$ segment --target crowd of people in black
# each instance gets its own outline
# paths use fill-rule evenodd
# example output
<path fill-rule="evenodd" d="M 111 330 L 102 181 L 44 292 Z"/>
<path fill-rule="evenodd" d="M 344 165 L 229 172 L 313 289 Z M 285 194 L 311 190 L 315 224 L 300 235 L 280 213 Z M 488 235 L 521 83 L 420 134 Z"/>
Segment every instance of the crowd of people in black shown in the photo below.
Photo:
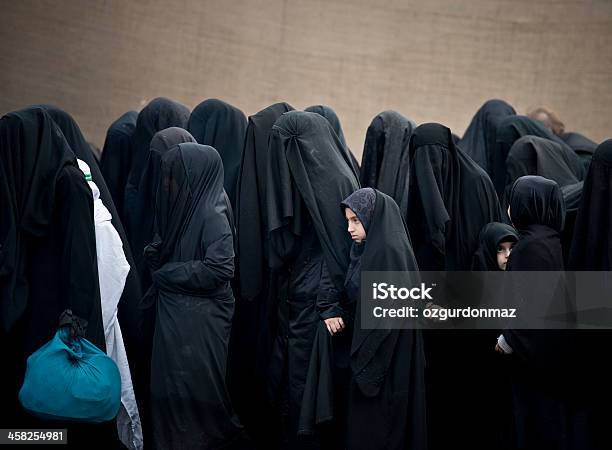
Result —
<path fill-rule="evenodd" d="M 461 139 L 441 123 L 418 124 L 394 110 L 375 115 L 367 131 L 360 165 L 347 145 L 339 118 L 330 106 L 316 105 L 299 112 L 287 103 L 276 103 L 248 117 L 238 108 L 213 98 L 193 109 L 166 98 L 155 98 L 139 112 L 126 112 L 109 127 L 99 161 L 72 116 L 55 106 L 37 105 L 9 113 L 0 118 L 0 347 L 5 362 L 0 390 L 1 428 L 69 429 L 69 443 L 76 447 L 184 449 L 488 449 L 612 449 L 607 426 L 612 395 L 606 354 L 611 335 L 605 330 L 576 333 L 541 330 L 469 330 L 367 329 L 360 325 L 361 273 L 373 271 L 610 271 L 612 263 L 612 140 L 596 143 L 577 133 L 567 133 L 554 113 L 542 107 L 524 116 L 503 100 L 489 100 L 478 110 Z M 52 338 L 66 309 L 86 323 L 81 335 L 114 359 L 121 375 L 121 407 L 115 420 L 98 423 L 50 421 L 26 413 L 18 398 L 29 356 Z"/>

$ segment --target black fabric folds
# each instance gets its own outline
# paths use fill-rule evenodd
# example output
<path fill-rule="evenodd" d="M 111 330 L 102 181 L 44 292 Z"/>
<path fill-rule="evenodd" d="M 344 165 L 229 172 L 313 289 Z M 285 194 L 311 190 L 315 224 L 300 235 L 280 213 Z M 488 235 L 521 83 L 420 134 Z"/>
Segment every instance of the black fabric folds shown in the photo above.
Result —
<path fill-rule="evenodd" d="M 209 99 L 199 104 L 190 115 L 187 129 L 201 145 L 210 145 L 217 150 L 221 156 L 224 168 L 224 186 L 231 203 L 233 209 L 235 209 L 238 174 L 240 168 L 241 156 L 243 150 L 247 120 L 243 112 L 228 103 L 215 99 Z"/>
<path fill-rule="evenodd" d="M 196 142 L 192 135 L 182 128 L 171 127 L 155 133 L 151 141 L 150 148 L 147 160 L 144 166 L 137 194 L 137 201 L 131 214 L 138 224 L 138 233 L 132 237 L 132 246 L 143 292 L 147 290 L 151 284 L 151 277 L 143 255 L 143 251 L 146 245 L 153 240 L 155 197 L 158 188 L 160 177 L 160 165 L 163 154 L 182 143 Z"/>
<path fill-rule="evenodd" d="M 139 233 L 138 208 L 138 189 L 149 152 L 151 141 L 155 133 L 170 127 L 186 128 L 190 112 L 186 106 L 163 97 L 159 97 L 153 100 L 142 109 L 138 115 L 136 126 L 133 137 L 133 153 L 131 165 L 125 188 L 124 207 L 125 228 L 130 245 Z M 140 250 L 133 249 L 135 254 Z"/>
<path fill-rule="evenodd" d="M 569 269 L 574 270 L 612 270 L 612 186 L 609 182 L 612 178 L 612 140 L 609 139 L 600 144 L 595 152 L 585 180 L 579 209 L 577 215 L 572 245 L 569 260 Z"/>
<path fill-rule="evenodd" d="M 193 143 L 182 143 L 165 152 L 161 159 L 161 179 L 156 197 L 156 238 L 144 251 L 152 271 L 157 310 L 151 367 L 151 385 L 154 444 L 158 448 L 220 448 L 240 438 L 242 432 L 240 424 L 233 412 L 225 385 L 227 350 L 234 304 L 230 283 L 234 268 L 233 236 L 226 211 L 227 203 L 223 188 L 223 168 L 220 156 L 213 148 Z"/>
<path fill-rule="evenodd" d="M 395 201 L 384 193 L 365 188 L 355 192 L 342 202 L 343 207 L 350 207 L 358 217 L 371 217 L 365 242 L 361 244 L 353 243 L 361 250 L 352 252 L 356 257 L 352 258 L 345 283 L 352 301 L 357 305 L 351 351 L 351 383 L 349 391 L 347 449 L 427 449 L 425 386 L 425 357 L 422 337 L 420 330 L 361 329 L 360 298 L 360 273 L 366 271 L 417 271 L 418 267 L 401 213 Z M 370 202 L 371 192 L 363 191 L 371 191 L 376 194 L 374 202 Z M 417 283 L 417 279 L 414 275 L 408 282 Z"/>
<path fill-rule="evenodd" d="M 124 199 L 126 182 L 131 168 L 131 163 L 134 150 L 133 137 L 135 131 L 138 114 L 136 111 L 128 111 L 112 123 L 107 132 L 101 156 L 100 168 L 117 210 L 123 223 Z"/>
<path fill-rule="evenodd" d="M 339 119 L 336 113 L 331 107 L 323 105 L 314 105 L 305 109 L 306 112 L 313 112 L 318 114 L 327 119 L 343 145 L 351 161 L 351 164 L 357 176 L 359 176 L 360 169 L 359 164 L 348 146 L 346 142 L 343 130 Z"/>
<path fill-rule="evenodd" d="M 425 124 L 418 127 L 413 134 L 410 143 L 410 188 L 408 202 L 408 227 L 413 240 L 416 257 L 422 270 L 469 270 L 476 247 L 479 234 L 484 225 L 500 219 L 500 210 L 499 203 L 490 179 L 483 169 L 478 165 L 453 143 L 449 129 L 439 124 Z"/>
<path fill-rule="evenodd" d="M 571 148 L 559 137 L 555 135 L 541 123 L 526 116 L 515 115 L 507 117 L 501 121 L 497 129 L 496 144 L 492 157 L 491 177 L 498 195 L 501 197 L 505 186 L 506 160 L 511 147 L 519 138 L 529 135 L 540 137 L 550 140 L 571 151 Z M 580 182 L 584 177 L 584 167 L 577 175 Z"/>
<path fill-rule="evenodd" d="M 276 177 L 268 177 L 267 192 L 267 225 L 270 242 L 269 264 L 272 268 L 284 265 L 294 250 L 295 236 L 303 235 L 300 205 L 302 199 L 311 218 L 323 251 L 332 282 L 341 291 L 343 287 L 351 241 L 346 235 L 344 219 L 337 214 L 337 203 L 359 187 L 349 161 L 342 157 L 341 142 L 325 118 L 315 113 L 292 111 L 282 115 L 274 124 L 269 146 L 268 173 L 275 173 Z M 329 175 L 333 167 L 334 179 L 332 185 Z M 332 203 L 336 197 L 338 202 Z"/>
<path fill-rule="evenodd" d="M 462 138 L 457 145 L 491 176 L 492 156 L 496 146 L 496 138 L 497 128 L 501 121 L 508 116 L 517 114 L 514 108 L 503 100 L 494 99 L 486 101 L 477 112 L 466 130 Z"/>
<path fill-rule="evenodd" d="M 376 116 L 372 121 L 366 133 L 360 176 L 361 186 L 375 188 L 391 196 L 399 206 L 405 221 L 407 217 L 408 179 L 410 169 L 410 163 L 408 147 L 411 135 L 415 128 L 415 124 L 396 111 L 384 111 Z"/>

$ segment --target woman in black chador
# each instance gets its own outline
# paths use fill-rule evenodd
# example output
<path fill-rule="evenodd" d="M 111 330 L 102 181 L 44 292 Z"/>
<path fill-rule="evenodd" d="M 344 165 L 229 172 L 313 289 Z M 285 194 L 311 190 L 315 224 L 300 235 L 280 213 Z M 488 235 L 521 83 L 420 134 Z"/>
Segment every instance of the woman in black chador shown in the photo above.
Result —
<path fill-rule="evenodd" d="M 361 187 L 372 187 L 392 197 L 398 205 L 405 220 L 407 216 L 408 179 L 410 167 L 409 150 L 409 144 L 410 138 L 416 126 L 412 121 L 395 111 L 384 111 L 376 116 L 367 129 L 360 173 Z"/>
<path fill-rule="evenodd" d="M 480 231 L 486 224 L 500 219 L 500 207 L 492 184 L 486 172 L 453 143 L 450 130 L 443 125 L 431 123 L 419 126 L 413 133 L 410 143 L 410 187 L 408 201 L 408 225 L 415 255 L 421 270 L 434 271 L 465 271 L 470 270 Z M 472 411 L 478 411 L 487 394 L 479 389 L 478 385 L 485 372 L 481 367 L 482 361 L 478 361 L 479 349 L 489 343 L 480 339 L 480 333 L 473 330 L 425 330 L 424 335 L 427 359 L 428 409 L 429 444 L 433 449 L 444 449 L 453 444 L 475 448 L 486 448 L 489 444 L 482 434 L 477 433 L 470 425 L 479 417 L 465 412 L 465 404 L 472 404 Z M 452 280 L 453 275 L 449 272 L 445 286 L 451 289 L 458 284 Z M 463 351 L 449 352 L 449 345 Z M 438 298 L 457 298 L 449 293 Z M 457 303 L 439 306 L 466 306 Z"/>
<path fill-rule="evenodd" d="M 269 288 L 271 275 L 268 263 L 268 243 L 266 227 L 266 193 L 268 141 L 274 124 L 283 113 L 295 109 L 287 103 L 276 103 L 249 117 L 238 182 L 236 211 L 237 247 L 236 279 L 239 289 L 237 296 L 228 356 L 228 388 L 237 413 L 249 434 L 260 448 L 273 448 L 278 438 L 278 426 L 274 423 L 273 416 L 266 394 L 266 383 L 274 319 L 278 313 L 273 307 Z"/>
<path fill-rule="evenodd" d="M 352 308 L 357 308 L 350 358 L 351 380 L 349 388 L 347 450 L 368 449 L 395 450 L 406 449 L 423 450 L 427 448 L 426 406 L 425 397 L 425 357 L 421 332 L 417 329 L 403 330 L 381 329 L 371 330 L 361 329 L 359 309 L 361 290 L 361 271 L 418 271 L 417 265 L 399 208 L 392 198 L 371 188 L 363 188 L 353 193 L 341 203 L 353 241 L 345 284 Z"/>
<path fill-rule="evenodd" d="M 199 144 L 213 146 L 221 156 L 224 169 L 224 187 L 233 208 L 235 210 L 238 175 L 244 143 L 247 120 L 243 112 L 231 105 L 218 99 L 208 99 L 198 105 L 190 115 L 187 129 L 194 137 Z"/>
<path fill-rule="evenodd" d="M 324 105 L 314 105 L 305 109 L 306 112 L 313 112 L 325 117 L 336 133 L 339 139 L 344 146 L 351 160 L 351 162 L 356 174 L 359 175 L 360 168 L 359 164 L 348 146 L 346 142 L 343 130 L 339 119 L 335 111 L 331 107 Z"/>
<path fill-rule="evenodd" d="M 242 428 L 232 409 L 225 385 L 227 350 L 234 304 L 230 283 L 234 270 L 233 235 L 227 212 L 228 205 L 223 188 L 223 169 L 220 156 L 213 148 L 193 143 L 183 143 L 169 150 L 162 156 L 160 182 L 156 198 L 155 239 L 145 248 L 145 257 L 152 271 L 153 285 L 143 302 L 156 301 L 157 309 L 151 368 L 151 397 L 154 446 L 161 449 L 229 448 L 242 438 Z"/>
<path fill-rule="evenodd" d="M 293 111 L 284 114 L 277 120 L 272 130 L 269 146 L 266 199 L 267 203 L 267 230 L 269 238 L 269 265 L 277 274 L 272 288 L 277 305 L 278 323 L 269 372 L 269 395 L 278 407 L 282 418 L 283 448 L 317 447 L 316 439 L 296 439 L 301 403 L 315 334 L 320 323 L 324 320 L 330 333 L 341 340 L 344 312 L 342 307 L 345 275 L 349 259 L 350 241 L 345 231 L 345 224 L 338 212 L 338 204 L 359 187 L 348 157 L 341 149 L 342 144 L 326 119 L 315 113 Z"/>
<path fill-rule="evenodd" d="M 569 330 L 505 329 L 497 342 L 497 351 L 507 355 L 511 376 L 516 447 L 520 449 L 589 449 L 584 413 L 577 400 L 580 384 L 576 375 L 583 369 L 575 367 L 576 343 L 574 332 Z M 509 198 L 509 217 L 520 234 L 520 239 L 513 249 L 508 262 L 507 271 L 564 271 L 560 234 L 564 223 L 565 210 L 561 192 L 557 182 L 538 176 L 523 176 L 514 183 Z M 544 286 L 527 282 L 519 287 L 521 296 L 525 302 L 521 307 L 524 315 L 534 318 L 539 316 L 538 311 L 554 311 L 561 314 L 570 313 L 563 290 L 556 289 L 548 283 Z M 530 306 L 538 309 L 529 315 Z"/>
<path fill-rule="evenodd" d="M 593 155 L 584 183 L 580 205 L 576 219 L 573 240 L 569 256 L 568 269 L 576 271 L 612 271 L 612 139 L 608 139 L 598 146 Z M 612 330 L 584 330 L 582 341 L 588 350 L 584 352 L 584 385 L 588 387 L 585 397 L 589 400 L 589 420 L 593 428 L 593 435 L 599 449 L 612 448 L 612 437 L 609 432 L 609 416 L 606 412 L 612 403 L 612 388 L 610 382 L 612 375 L 609 365 L 604 362 L 601 357 L 612 346 Z"/>
<path fill-rule="evenodd" d="M 115 423 L 90 424 L 57 422 L 36 418 L 26 413 L 18 402 L 18 393 L 24 378 L 27 358 L 53 337 L 58 328 L 60 316 L 64 310 L 71 309 L 74 315 L 87 321 L 86 338 L 105 352 L 105 344 L 98 276 L 92 193 L 79 168 L 74 154 L 61 131 L 47 111 L 41 107 L 32 107 L 4 115 L 0 122 L 0 351 L 7 362 L 4 366 L 0 391 L 0 423 L 9 428 L 68 428 L 72 445 L 84 447 L 93 439 L 105 448 L 119 445 Z"/>
<path fill-rule="evenodd" d="M 133 137 L 136 126 L 136 121 L 139 114 L 135 111 L 130 111 L 125 113 L 114 122 L 108 128 L 101 156 L 100 168 L 122 222 L 124 222 L 123 211 L 125 187 L 130 169 L 134 150 Z"/>
<path fill-rule="evenodd" d="M 496 138 L 497 128 L 499 124 L 505 117 L 516 114 L 514 108 L 503 100 L 493 99 L 484 103 L 474 116 L 463 136 L 457 144 L 469 156 L 486 171 L 491 176 L 492 154 L 496 145 Z"/>

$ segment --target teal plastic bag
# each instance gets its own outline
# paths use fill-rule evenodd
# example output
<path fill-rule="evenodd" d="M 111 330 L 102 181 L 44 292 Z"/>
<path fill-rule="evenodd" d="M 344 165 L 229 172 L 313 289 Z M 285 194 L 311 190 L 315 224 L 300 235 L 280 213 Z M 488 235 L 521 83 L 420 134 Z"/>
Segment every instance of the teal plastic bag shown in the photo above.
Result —
<path fill-rule="evenodd" d="M 115 362 L 86 339 L 79 337 L 72 337 L 69 326 L 59 329 L 53 339 L 39 349 L 28 358 L 24 382 L 19 394 L 20 403 L 26 410 L 34 415 L 51 420 L 67 420 L 97 423 L 115 418 L 119 410 L 121 397 L 121 378 Z"/>

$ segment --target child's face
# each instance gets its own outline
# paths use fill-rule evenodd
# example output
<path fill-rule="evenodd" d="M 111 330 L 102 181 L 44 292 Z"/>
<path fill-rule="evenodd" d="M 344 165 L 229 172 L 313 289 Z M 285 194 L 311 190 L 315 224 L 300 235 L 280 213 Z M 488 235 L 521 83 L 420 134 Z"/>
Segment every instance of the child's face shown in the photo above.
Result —
<path fill-rule="evenodd" d="M 497 248 L 497 263 L 500 270 L 506 270 L 507 262 L 512 250 L 514 243 L 512 242 L 501 242 Z"/>
<path fill-rule="evenodd" d="M 345 216 L 348 222 L 348 231 L 351 236 L 352 240 L 358 243 L 362 242 L 366 237 L 366 233 L 362 223 L 353 211 L 349 208 L 345 208 Z"/>

